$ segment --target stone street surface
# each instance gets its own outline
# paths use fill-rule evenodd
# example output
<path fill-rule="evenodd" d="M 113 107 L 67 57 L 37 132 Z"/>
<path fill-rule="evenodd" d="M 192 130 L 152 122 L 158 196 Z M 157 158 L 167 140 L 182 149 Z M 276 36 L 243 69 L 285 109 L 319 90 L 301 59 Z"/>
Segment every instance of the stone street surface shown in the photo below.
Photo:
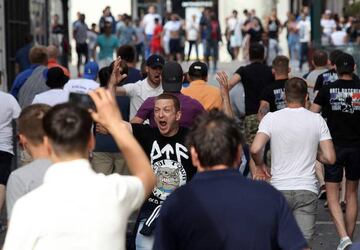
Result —
<path fill-rule="evenodd" d="M 313 245 L 313 250 L 331 250 L 336 249 L 339 239 L 336 232 L 335 227 L 331 220 L 328 209 L 323 207 L 324 201 L 320 199 L 318 205 L 318 210 L 316 224 L 315 235 Z M 244 64 L 236 60 L 236 62 L 221 62 L 218 66 L 218 70 L 222 70 L 226 72 L 230 77 L 240 65 Z M 291 62 L 292 69 L 291 76 L 301 76 L 306 73 L 306 69 L 302 72 L 296 71 L 297 62 Z M 358 219 L 355 234 L 354 241 L 360 241 L 359 229 L 360 219 Z M 209 83 L 218 86 L 215 76 L 210 70 Z M 182 65 L 185 73 L 192 62 L 183 62 Z M 0 245 L 2 245 L 5 237 L 5 232 L 0 233 Z M 73 77 L 76 76 L 76 70 L 73 65 L 71 68 L 71 74 Z M 6 221 L 5 215 L 2 213 L 2 220 Z"/>

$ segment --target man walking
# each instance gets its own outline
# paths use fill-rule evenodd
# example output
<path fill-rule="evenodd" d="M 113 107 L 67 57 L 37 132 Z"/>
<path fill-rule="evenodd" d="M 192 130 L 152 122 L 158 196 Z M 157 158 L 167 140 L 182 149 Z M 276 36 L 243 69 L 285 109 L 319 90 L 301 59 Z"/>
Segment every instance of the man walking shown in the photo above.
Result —
<path fill-rule="evenodd" d="M 263 171 L 273 186 L 284 194 L 288 202 L 298 224 L 305 238 L 311 246 L 311 242 L 315 229 L 315 221 L 317 205 L 317 181 L 315 173 L 315 165 L 316 159 L 325 164 L 333 164 L 335 161 L 335 153 L 329 130 L 324 120 L 319 114 L 315 114 L 304 108 L 308 96 L 306 82 L 300 78 L 292 78 L 285 83 L 285 99 L 287 107 L 273 113 L 269 113 L 264 117 L 260 123 L 259 128 L 251 148 L 251 153 L 257 167 Z M 266 144 L 270 139 L 271 159 L 271 176 L 266 166 L 263 160 L 263 151 Z M 254 175 L 254 179 L 264 179 L 262 175 Z"/>
<path fill-rule="evenodd" d="M 336 164 L 325 166 L 325 182 L 327 194 L 328 205 L 340 239 L 338 250 L 345 249 L 351 242 L 356 224 L 358 209 L 358 187 L 360 176 L 359 163 L 360 165 L 360 129 L 359 125 L 360 117 L 360 86 L 359 81 L 354 80 L 353 74 L 355 67 L 354 58 L 348 54 L 344 53 L 339 55 L 335 63 L 335 68 L 339 79 L 325 87 L 321 88 L 310 109 L 316 113 L 326 109 L 327 122 L 334 141 L 337 158 Z M 343 175 L 343 169 L 345 169 L 346 185 L 345 197 L 346 203 L 346 211 L 345 218 L 339 203 L 339 190 Z"/>

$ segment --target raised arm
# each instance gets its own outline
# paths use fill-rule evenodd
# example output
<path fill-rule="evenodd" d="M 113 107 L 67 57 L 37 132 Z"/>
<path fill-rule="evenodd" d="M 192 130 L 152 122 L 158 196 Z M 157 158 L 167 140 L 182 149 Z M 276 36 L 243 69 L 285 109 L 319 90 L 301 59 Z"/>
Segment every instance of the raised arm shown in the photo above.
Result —
<path fill-rule="evenodd" d="M 123 79 L 127 77 L 127 75 L 126 74 L 122 74 L 121 62 L 121 58 L 119 56 L 115 61 L 112 73 L 111 74 L 108 85 L 108 88 L 113 95 L 125 96 L 126 94 L 126 89 L 123 87 L 118 87 L 117 84 L 121 82 Z"/>
<path fill-rule="evenodd" d="M 234 113 L 230 102 L 229 91 L 229 83 L 227 74 L 223 71 L 217 73 L 217 77 L 216 78 L 220 85 L 220 89 L 222 100 L 222 109 L 224 113 L 228 116 L 232 118 L 234 117 Z"/>
<path fill-rule="evenodd" d="M 229 90 L 231 90 L 235 85 L 241 81 L 241 76 L 239 74 L 235 73 L 234 73 L 232 77 L 230 78 L 229 83 Z"/>
<path fill-rule="evenodd" d="M 148 158 L 139 144 L 133 136 L 129 127 L 129 123 L 125 123 L 122 118 L 114 97 L 110 91 L 102 88 L 99 88 L 89 93 L 94 102 L 96 107 L 96 111 L 91 111 L 92 118 L 106 128 L 113 137 L 119 148 L 123 154 L 128 165 L 129 169 L 132 174 L 140 179 L 144 186 L 145 194 L 149 194 L 152 190 L 155 184 L 155 178 Z"/>

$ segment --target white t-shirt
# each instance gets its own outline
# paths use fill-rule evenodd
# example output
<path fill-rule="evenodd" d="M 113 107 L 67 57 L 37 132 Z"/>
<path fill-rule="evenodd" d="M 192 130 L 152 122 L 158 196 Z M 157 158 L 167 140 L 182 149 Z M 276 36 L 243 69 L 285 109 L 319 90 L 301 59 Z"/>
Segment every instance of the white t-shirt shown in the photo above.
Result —
<path fill-rule="evenodd" d="M 336 27 L 336 22 L 332 19 L 322 19 L 320 23 L 323 29 L 323 33 L 328 36 L 330 36 L 333 31 L 334 33 L 334 31 Z"/>
<path fill-rule="evenodd" d="M 320 141 L 329 140 L 331 137 L 329 130 L 325 121 L 320 114 L 314 113 L 304 108 L 284 108 L 284 109 L 268 114 L 264 117 L 260 123 L 258 133 L 264 133 L 270 137 L 271 157 L 271 184 L 279 190 L 308 190 L 317 193 L 317 180 L 315 174 L 315 165 L 318 147 Z"/>
<path fill-rule="evenodd" d="M 18 103 L 15 98 L 11 95 L 7 93 L 0 91 L 0 151 L 7 152 L 13 154 L 13 137 L 12 120 L 18 118 L 19 114 L 20 116 L 21 109 Z"/>
<path fill-rule="evenodd" d="M 346 39 L 347 33 L 344 31 L 336 31 L 331 34 L 331 43 L 336 46 L 342 46 L 346 44 L 345 41 L 345 37 Z"/>
<path fill-rule="evenodd" d="M 187 23 L 186 27 L 187 35 L 187 39 L 190 41 L 196 41 L 198 39 L 199 31 L 199 23 L 195 21 L 195 23 L 193 20 L 189 20 Z"/>
<path fill-rule="evenodd" d="M 50 106 L 55 106 L 55 105 L 63 103 L 68 102 L 69 98 L 69 92 L 63 89 L 51 89 L 49 90 L 44 92 L 36 95 L 33 100 L 32 103 L 33 104 L 39 103 L 46 104 Z"/>
<path fill-rule="evenodd" d="M 99 87 L 100 87 L 100 84 L 93 80 L 89 79 L 70 79 L 65 85 L 63 89 L 68 91 L 69 92 L 81 93 L 86 94 L 90 91 L 94 90 Z"/>
<path fill-rule="evenodd" d="M 164 26 L 164 30 L 166 30 L 170 32 L 175 32 L 179 31 L 182 25 L 182 22 L 180 21 L 175 21 L 171 20 L 167 22 Z"/>
<path fill-rule="evenodd" d="M 153 35 L 153 34 L 155 27 L 155 18 L 158 18 L 161 23 L 161 18 L 159 14 L 153 13 L 155 14 L 149 13 L 143 17 L 143 19 L 142 23 L 145 30 L 145 34 L 148 35 Z"/>
<path fill-rule="evenodd" d="M 309 21 L 300 20 L 297 26 L 297 27 L 299 30 L 299 40 L 301 43 L 310 42 L 310 39 L 311 25 Z"/>
<path fill-rule="evenodd" d="M 77 249 L 98 250 L 111 250 L 116 249 L 121 250 L 125 249 L 125 237 L 127 222 L 129 215 L 141 206 L 145 198 L 144 188 L 140 179 L 132 176 L 122 176 L 117 174 L 107 175 L 95 173 L 87 160 L 81 159 L 53 164 L 45 174 L 43 185 L 20 198 L 15 204 L 12 215 L 4 246 L 5 250 L 21 249 L 44 250 L 73 250 Z"/>
<path fill-rule="evenodd" d="M 142 104 L 147 98 L 160 95 L 163 91 L 162 86 L 161 84 L 155 88 L 154 88 L 148 84 L 148 78 L 145 78 L 145 79 L 132 84 L 127 84 L 123 86 L 122 86 L 126 91 L 126 95 L 130 97 L 130 119 L 132 119 L 136 114 L 138 110 Z"/>

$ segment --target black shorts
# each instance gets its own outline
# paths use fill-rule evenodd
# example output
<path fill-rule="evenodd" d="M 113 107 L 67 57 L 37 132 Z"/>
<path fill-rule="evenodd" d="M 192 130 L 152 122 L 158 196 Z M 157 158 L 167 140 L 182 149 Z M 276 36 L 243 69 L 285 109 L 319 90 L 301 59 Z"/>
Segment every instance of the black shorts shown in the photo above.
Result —
<path fill-rule="evenodd" d="M 87 56 L 88 54 L 88 47 L 87 43 L 77 43 L 76 46 L 76 51 L 78 55 L 81 55 L 82 54 Z"/>
<path fill-rule="evenodd" d="M 0 184 L 5 185 L 6 185 L 8 178 L 10 174 L 12 161 L 13 159 L 13 155 L 7 152 L 1 151 L 0 152 Z"/>
<path fill-rule="evenodd" d="M 342 181 L 343 174 L 343 170 L 345 167 L 345 175 L 346 179 L 352 181 L 356 181 L 360 179 L 360 148 L 353 148 L 335 147 L 336 155 L 336 163 L 333 165 L 325 165 L 325 182 L 329 182 L 338 183 Z"/>
<path fill-rule="evenodd" d="M 181 53 L 180 39 L 170 39 L 169 44 L 170 53 L 172 54 L 175 53 Z"/>

